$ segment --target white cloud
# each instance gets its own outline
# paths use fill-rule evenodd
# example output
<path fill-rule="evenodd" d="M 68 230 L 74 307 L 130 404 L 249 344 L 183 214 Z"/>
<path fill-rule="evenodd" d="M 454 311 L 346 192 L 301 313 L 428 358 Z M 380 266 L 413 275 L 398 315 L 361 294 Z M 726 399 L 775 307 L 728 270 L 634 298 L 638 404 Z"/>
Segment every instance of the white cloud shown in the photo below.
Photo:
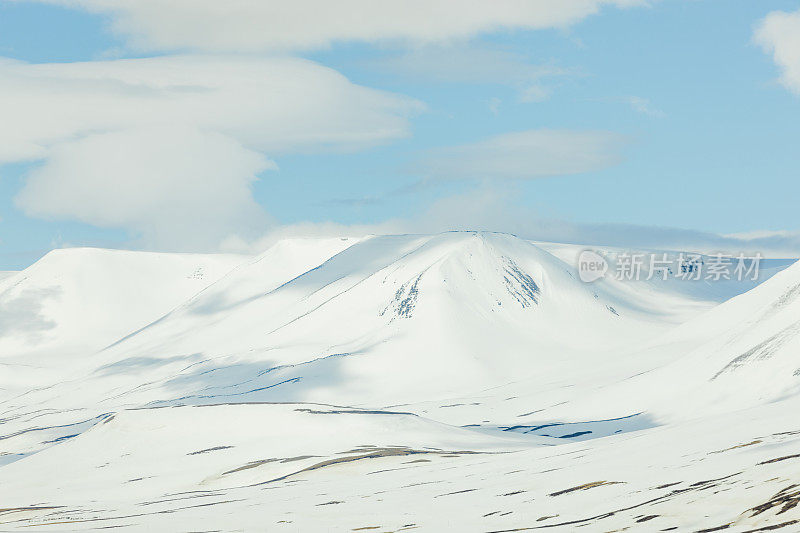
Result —
<path fill-rule="evenodd" d="M 77 7 L 110 16 L 114 30 L 127 38 L 132 47 L 148 50 L 183 50 L 232 51 L 295 50 L 318 49 L 340 41 L 380 42 L 391 41 L 426 43 L 468 38 L 480 33 L 511 29 L 563 28 L 599 11 L 604 6 L 624 7 L 644 4 L 643 0 L 506 0 L 480 1 L 446 0 L 225 0 L 35 0 Z"/>
<path fill-rule="evenodd" d="M 263 154 L 326 149 L 357 149 L 408 135 L 408 116 L 422 105 L 404 97 L 355 85 L 337 72 L 306 60 L 286 58 L 238 58 L 210 56 L 174 56 L 156 58 L 60 64 L 32 64 L 0 60 L 0 162 L 43 160 L 43 165 L 32 173 L 16 201 L 25 212 L 34 216 L 77 219 L 99 226 L 122 227 L 141 234 L 154 244 L 185 249 L 216 245 L 226 232 L 244 231 L 267 218 L 250 195 L 250 186 L 258 173 L 274 166 Z"/>
<path fill-rule="evenodd" d="M 620 150 L 626 140 L 620 135 L 605 131 L 577 131 L 540 129 L 504 134 L 474 143 L 434 150 L 424 159 L 417 164 L 416 169 L 430 177 L 449 179 L 525 179 L 582 173 L 606 168 L 621 161 Z"/>
<path fill-rule="evenodd" d="M 771 53 L 775 62 L 780 68 L 782 73 L 780 79 L 783 85 L 796 94 L 800 95 L 800 10 L 790 13 L 779 11 L 771 12 L 757 25 L 754 36 L 755 40 L 767 53 Z"/>
<path fill-rule="evenodd" d="M 259 205 L 252 198 L 250 186 L 259 172 L 275 168 L 275 164 L 259 153 L 245 148 L 233 139 L 218 134 L 177 127 L 159 127 L 95 134 L 59 144 L 53 148 L 46 162 L 31 173 L 24 188 L 16 199 L 17 205 L 31 215 L 47 218 L 72 218 L 100 226 L 129 228 L 140 234 L 150 246 L 195 249 L 223 241 L 233 229 L 243 234 L 263 230 L 267 220 Z"/>

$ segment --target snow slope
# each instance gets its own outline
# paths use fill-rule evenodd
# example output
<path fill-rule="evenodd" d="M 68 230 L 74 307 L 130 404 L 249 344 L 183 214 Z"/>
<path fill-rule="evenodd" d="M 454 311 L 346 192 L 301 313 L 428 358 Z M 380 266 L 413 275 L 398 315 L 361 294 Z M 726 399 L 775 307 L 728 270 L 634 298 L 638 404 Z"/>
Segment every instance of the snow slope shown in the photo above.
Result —
<path fill-rule="evenodd" d="M 800 261 L 779 273 L 753 290 L 732 299 L 658 338 L 649 348 L 651 359 L 662 359 L 664 363 L 643 374 L 629 378 L 586 400 L 574 408 L 584 412 L 589 404 L 604 406 L 604 413 L 626 409 L 646 410 L 663 420 L 673 420 L 737 410 L 796 396 L 800 391 Z"/>
<path fill-rule="evenodd" d="M 125 411 L 74 439 L 2 468 L 0 526 L 3 530 L 78 531 L 110 528 L 134 531 L 348 531 L 499 532 L 547 530 L 566 531 L 735 531 L 796 530 L 799 523 L 800 430 L 795 419 L 773 415 L 795 411 L 800 405 L 795 401 L 706 420 L 559 446 L 480 435 L 399 413 L 373 413 L 313 405 L 226 405 Z"/>
<path fill-rule="evenodd" d="M 46 385 L 64 378 L 82 365 L 83 358 L 123 336 L 151 322 L 214 282 L 246 258 L 233 255 L 170 254 L 84 248 L 54 250 L 26 270 L 0 280 L 0 397 L 8 393 Z"/>
<path fill-rule="evenodd" d="M 0 358 L 5 359 L 23 355 L 30 356 L 56 348 L 66 357 L 73 353 L 93 351 L 154 320 L 217 280 L 246 258 L 232 255 L 170 254 L 84 248 L 54 250 L 24 271 L 0 280 Z"/>

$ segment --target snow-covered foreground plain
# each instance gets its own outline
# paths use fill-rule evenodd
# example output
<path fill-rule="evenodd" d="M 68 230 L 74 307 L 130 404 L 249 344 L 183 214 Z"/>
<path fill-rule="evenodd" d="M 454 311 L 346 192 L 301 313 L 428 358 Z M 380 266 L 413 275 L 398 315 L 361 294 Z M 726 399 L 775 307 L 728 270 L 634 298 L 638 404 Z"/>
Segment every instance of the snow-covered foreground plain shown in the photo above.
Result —
<path fill-rule="evenodd" d="M 580 282 L 572 260 L 580 248 L 527 242 L 508 235 L 459 232 L 435 235 L 374 236 L 361 239 L 299 239 L 282 241 L 257 257 L 136 253 L 78 249 L 53 252 L 25 271 L 0 279 L 0 530 L 83 530 L 109 528 L 160 531 L 524 531 L 540 529 L 600 531 L 800 531 L 800 264 L 776 260 L 764 263 L 763 282 L 606 281 Z"/>

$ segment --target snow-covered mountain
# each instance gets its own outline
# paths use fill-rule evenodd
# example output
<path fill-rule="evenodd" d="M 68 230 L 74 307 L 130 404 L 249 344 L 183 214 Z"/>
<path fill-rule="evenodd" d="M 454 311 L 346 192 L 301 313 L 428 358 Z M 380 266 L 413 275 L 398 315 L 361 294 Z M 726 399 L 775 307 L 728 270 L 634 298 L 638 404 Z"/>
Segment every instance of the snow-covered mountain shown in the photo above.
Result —
<path fill-rule="evenodd" d="M 171 360 L 193 365 L 185 373 L 169 374 L 171 387 L 184 403 L 207 403 L 244 395 L 251 400 L 289 399 L 367 405 L 386 405 L 449 397 L 509 382 L 509 377 L 526 378 L 581 366 L 600 352 L 664 330 L 657 310 L 637 307 L 603 285 L 589 287 L 576 279 L 571 267 L 529 243 L 503 234 L 450 233 L 432 236 L 377 236 L 360 240 L 300 275 L 277 277 L 269 287 L 256 282 L 262 274 L 244 266 L 164 318 L 94 356 L 96 366 L 120 370 L 158 354 L 147 373 Z M 215 374 L 210 387 L 197 389 L 197 375 Z"/>
<path fill-rule="evenodd" d="M 799 404 L 800 264 L 786 269 L 749 291 L 717 306 L 719 299 L 754 286 L 646 282 L 579 281 L 569 247 L 528 242 L 506 234 L 457 232 L 440 234 L 285 240 L 256 257 L 75 250 L 55 251 L 27 270 L 0 281 L 0 519 L 6 529 L 123 527 L 171 530 L 332 530 L 519 531 L 543 527 L 653 530 L 752 529 L 800 519 L 791 482 L 800 434 L 790 414 Z M 788 263 L 775 261 L 766 272 L 767 278 Z"/>

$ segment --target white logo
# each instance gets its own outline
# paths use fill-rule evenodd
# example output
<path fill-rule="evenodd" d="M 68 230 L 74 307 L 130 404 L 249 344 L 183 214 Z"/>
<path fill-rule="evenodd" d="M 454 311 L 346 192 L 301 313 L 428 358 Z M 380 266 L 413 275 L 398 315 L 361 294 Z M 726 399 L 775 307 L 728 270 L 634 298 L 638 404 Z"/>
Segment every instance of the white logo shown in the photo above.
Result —
<path fill-rule="evenodd" d="M 606 260 L 599 254 L 591 250 L 583 250 L 578 257 L 578 271 L 581 281 L 588 283 L 594 282 L 598 279 L 603 278 L 608 270 L 609 266 Z"/>

